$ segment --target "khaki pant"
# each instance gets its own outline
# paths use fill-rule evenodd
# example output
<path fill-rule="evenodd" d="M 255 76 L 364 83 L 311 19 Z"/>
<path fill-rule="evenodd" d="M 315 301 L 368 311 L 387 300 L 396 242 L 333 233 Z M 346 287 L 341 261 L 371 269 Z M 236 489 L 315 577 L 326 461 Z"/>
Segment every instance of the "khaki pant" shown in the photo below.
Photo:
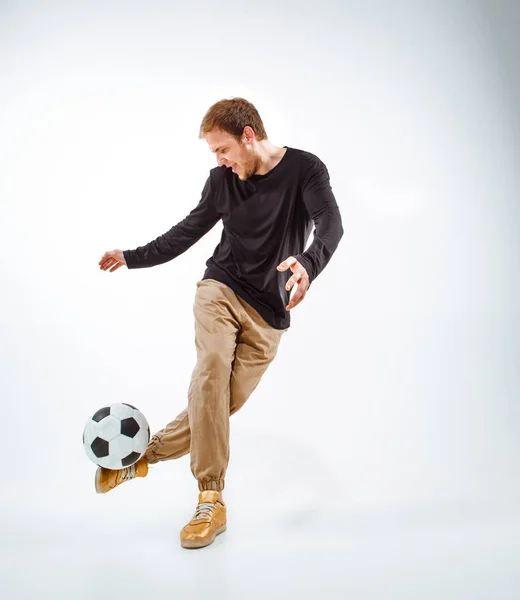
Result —
<path fill-rule="evenodd" d="M 152 436 L 144 457 L 151 463 L 178 458 L 190 452 L 191 471 L 198 482 L 199 490 L 222 490 L 229 459 L 229 417 L 241 408 L 254 390 L 276 354 L 284 330 L 274 329 L 248 304 L 224 284 L 212 279 L 198 281 L 194 305 L 197 362 L 193 371 L 188 393 L 188 407 L 164 428 Z"/>

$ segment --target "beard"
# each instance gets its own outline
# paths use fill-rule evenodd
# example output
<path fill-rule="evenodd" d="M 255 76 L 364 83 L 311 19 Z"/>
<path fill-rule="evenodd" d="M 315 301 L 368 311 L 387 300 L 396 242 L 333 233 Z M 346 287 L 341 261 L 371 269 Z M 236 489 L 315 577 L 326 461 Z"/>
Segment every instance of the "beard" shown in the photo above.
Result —
<path fill-rule="evenodd" d="M 255 156 L 251 156 L 247 161 L 243 163 L 242 168 L 243 173 L 239 175 L 239 179 L 244 181 L 248 179 L 258 171 L 261 165 L 261 161 L 259 157 Z"/>
<path fill-rule="evenodd" d="M 261 165 L 261 160 L 259 156 L 251 150 L 248 150 L 246 142 L 242 142 L 243 153 L 244 157 L 244 161 L 242 162 L 241 169 L 242 173 L 238 176 L 240 180 L 244 181 L 248 179 L 253 175 L 260 169 Z"/>

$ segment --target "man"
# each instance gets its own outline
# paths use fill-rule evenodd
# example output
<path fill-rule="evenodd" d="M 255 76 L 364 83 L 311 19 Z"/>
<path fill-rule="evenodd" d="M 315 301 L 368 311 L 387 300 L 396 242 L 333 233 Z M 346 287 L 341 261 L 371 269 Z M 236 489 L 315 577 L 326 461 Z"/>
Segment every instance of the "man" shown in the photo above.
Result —
<path fill-rule="evenodd" d="M 96 473 L 96 491 L 103 493 L 132 478 L 146 476 L 149 464 L 190 454 L 190 466 L 199 488 L 198 504 L 193 518 L 180 532 L 181 545 L 187 549 L 207 546 L 226 529 L 226 508 L 222 494 L 229 457 L 229 417 L 246 402 L 275 356 L 282 336 L 290 326 L 290 311 L 303 300 L 310 285 L 330 260 L 343 234 L 341 216 L 330 185 L 328 172 L 323 162 L 313 154 L 286 146 L 278 147 L 269 142 L 261 119 L 255 107 L 241 97 L 219 101 L 208 110 L 202 122 L 199 135 L 216 155 L 218 167 L 211 169 L 198 204 L 187 217 L 155 240 L 134 250 L 105 252 L 99 263 L 101 269 L 112 272 L 125 265 L 130 269 L 149 267 L 169 261 L 187 250 L 222 219 L 223 233 L 212 257 L 208 259 L 203 277 L 197 284 L 194 307 L 197 360 L 188 391 L 188 407 L 163 429 L 153 436 L 144 455 L 135 465 L 118 471 L 99 468 Z M 315 227 L 313 243 L 304 251 L 314 222 Z"/>

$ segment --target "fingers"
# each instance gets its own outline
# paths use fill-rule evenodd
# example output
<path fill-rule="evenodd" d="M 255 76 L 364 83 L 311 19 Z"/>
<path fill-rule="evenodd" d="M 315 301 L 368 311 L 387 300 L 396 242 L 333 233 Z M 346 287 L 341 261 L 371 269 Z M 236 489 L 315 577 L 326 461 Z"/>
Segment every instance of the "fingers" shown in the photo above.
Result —
<path fill-rule="evenodd" d="M 301 278 L 297 280 L 292 277 L 287 281 L 286 289 L 291 289 L 296 283 L 297 287 L 295 291 L 286 308 L 287 311 L 290 310 L 299 304 L 304 298 L 310 285 L 305 281 L 306 280 Z"/>
<path fill-rule="evenodd" d="M 105 255 L 99 262 L 100 269 L 105 271 L 109 269 L 112 272 L 124 264 L 113 257 Z"/>
<path fill-rule="evenodd" d="M 298 277 L 294 275 L 287 281 L 285 288 L 288 292 L 289 291 L 293 288 L 294 285 L 298 283 L 297 278 L 298 280 Z"/>
<path fill-rule="evenodd" d="M 285 287 L 287 291 L 291 290 L 295 284 L 301 285 L 299 284 L 305 285 L 306 290 L 309 286 L 309 282 L 307 273 L 302 266 L 302 269 L 295 272 L 288 280 Z"/>
<path fill-rule="evenodd" d="M 113 260 L 113 258 L 107 251 L 102 257 L 99 262 L 100 267 L 103 269 L 105 269 L 108 263 Z"/>
<path fill-rule="evenodd" d="M 111 273 L 116 270 L 120 267 L 126 264 L 123 253 L 117 249 L 113 251 L 107 251 L 102 257 L 99 262 L 100 269 L 105 271 L 109 269 Z"/>
<path fill-rule="evenodd" d="M 277 269 L 280 271 L 285 271 L 292 266 L 298 262 L 294 257 L 290 256 L 284 261 L 278 265 Z"/>
<path fill-rule="evenodd" d="M 116 264 L 117 264 L 118 261 L 111 257 L 107 257 L 107 258 L 102 259 L 99 264 L 101 269 L 103 270 L 107 270 Z"/>
<path fill-rule="evenodd" d="M 300 292 L 298 290 L 293 296 L 286 307 L 286 311 L 288 311 L 292 309 L 298 305 L 304 298 L 305 296 L 305 292 L 298 293 Z"/>

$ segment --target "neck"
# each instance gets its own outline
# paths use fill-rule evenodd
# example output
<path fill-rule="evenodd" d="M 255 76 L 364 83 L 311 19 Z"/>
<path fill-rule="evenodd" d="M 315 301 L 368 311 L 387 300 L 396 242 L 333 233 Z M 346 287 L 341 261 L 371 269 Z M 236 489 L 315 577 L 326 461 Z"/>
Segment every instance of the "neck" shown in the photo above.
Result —
<path fill-rule="evenodd" d="M 264 175 L 276 166 L 280 161 L 286 152 L 286 148 L 276 146 L 272 144 L 267 140 L 260 141 L 262 142 L 257 142 L 257 149 L 256 147 L 257 155 L 260 160 L 260 165 L 254 174 L 260 175 Z"/>

